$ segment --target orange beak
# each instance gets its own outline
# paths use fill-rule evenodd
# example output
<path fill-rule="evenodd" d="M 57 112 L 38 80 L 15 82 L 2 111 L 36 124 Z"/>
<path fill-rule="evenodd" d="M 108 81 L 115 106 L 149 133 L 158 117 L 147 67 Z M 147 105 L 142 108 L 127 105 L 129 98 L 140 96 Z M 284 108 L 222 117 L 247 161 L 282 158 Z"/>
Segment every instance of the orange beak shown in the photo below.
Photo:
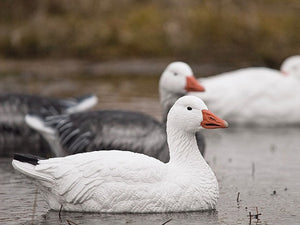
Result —
<path fill-rule="evenodd" d="M 195 78 L 194 76 L 190 76 L 186 77 L 186 83 L 185 90 L 188 92 L 204 92 L 205 90 L 205 88 L 200 84 L 198 82 Z"/>
<path fill-rule="evenodd" d="M 225 128 L 229 127 L 228 126 L 228 123 L 224 120 L 223 120 L 208 110 L 202 110 L 203 117 L 203 121 L 201 122 L 201 126 L 207 129 Z"/>

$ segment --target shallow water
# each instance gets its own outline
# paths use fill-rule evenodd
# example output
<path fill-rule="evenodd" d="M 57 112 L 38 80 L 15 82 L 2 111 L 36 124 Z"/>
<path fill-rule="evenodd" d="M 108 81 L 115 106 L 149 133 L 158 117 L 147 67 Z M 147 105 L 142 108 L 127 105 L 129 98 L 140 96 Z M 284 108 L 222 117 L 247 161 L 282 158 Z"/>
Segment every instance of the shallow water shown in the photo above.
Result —
<path fill-rule="evenodd" d="M 12 169 L 11 159 L 0 159 L 0 224 L 66 224 L 70 221 L 79 224 L 162 224 L 169 220 L 168 224 L 250 224 L 249 213 L 256 214 L 256 206 L 259 214 L 259 219 L 252 218 L 251 224 L 300 224 L 300 218 L 300 128 L 281 128 L 277 129 L 253 128 L 231 128 L 221 130 L 213 130 L 205 131 L 207 145 L 206 152 L 206 159 L 216 174 L 219 182 L 220 196 L 216 211 L 206 212 L 159 214 L 104 214 L 72 213 L 62 212 L 60 221 L 57 211 L 50 211 L 33 184 Z M 83 75 L 70 75 L 58 77 L 43 77 L 30 74 L 17 74 L 13 76 L 1 76 L 0 81 L 1 92 L 10 91 L 37 93 L 50 96 L 67 97 L 88 93 L 96 93 L 99 97 L 99 103 L 97 108 L 118 108 L 145 112 L 159 118 L 160 114 L 157 89 L 158 76 L 139 77 L 135 76 L 87 77 Z M 237 201 L 237 193 L 240 192 L 239 201 Z"/>

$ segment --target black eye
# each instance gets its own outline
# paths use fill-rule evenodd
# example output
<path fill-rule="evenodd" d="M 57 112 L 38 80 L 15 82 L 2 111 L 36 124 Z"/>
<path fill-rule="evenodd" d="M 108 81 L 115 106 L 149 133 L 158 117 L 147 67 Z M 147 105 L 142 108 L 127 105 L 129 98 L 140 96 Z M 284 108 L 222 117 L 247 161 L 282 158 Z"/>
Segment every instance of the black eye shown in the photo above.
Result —
<path fill-rule="evenodd" d="M 176 76 L 179 74 L 175 72 L 173 73 L 175 77 Z"/>
<path fill-rule="evenodd" d="M 192 110 L 192 108 L 191 107 L 187 107 L 187 110 Z"/>

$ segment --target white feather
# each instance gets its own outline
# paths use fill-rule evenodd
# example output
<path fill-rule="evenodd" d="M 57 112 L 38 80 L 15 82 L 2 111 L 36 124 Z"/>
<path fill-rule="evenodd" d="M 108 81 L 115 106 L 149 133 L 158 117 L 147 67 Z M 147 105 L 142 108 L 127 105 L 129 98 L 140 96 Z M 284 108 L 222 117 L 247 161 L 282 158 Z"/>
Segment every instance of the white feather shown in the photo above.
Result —
<path fill-rule="evenodd" d="M 28 125 L 30 127 L 40 132 L 41 135 L 46 139 L 50 146 L 52 151 L 53 151 L 56 156 L 64 156 L 65 154 L 62 147 L 58 141 L 57 140 L 56 131 L 52 128 L 49 126 L 47 126 L 43 120 L 37 116 L 31 115 L 26 115 L 25 117 L 25 121 Z"/>
<path fill-rule="evenodd" d="M 28 163 L 22 162 L 15 160 L 12 161 L 13 168 L 17 170 L 25 175 L 37 180 L 50 182 L 51 183 L 55 181 L 49 176 L 48 175 L 43 173 L 38 173 L 40 172 L 36 171 L 36 167 L 33 165 Z"/>
<path fill-rule="evenodd" d="M 92 95 L 92 96 L 80 102 L 76 105 L 67 109 L 66 112 L 67 113 L 74 113 L 84 111 L 91 108 L 97 104 L 98 100 L 98 98 L 94 95 Z"/>
<path fill-rule="evenodd" d="M 44 121 L 37 116 L 31 115 L 26 115 L 25 117 L 25 121 L 27 124 L 27 125 L 36 130 L 43 133 L 46 133 L 54 135 L 55 133 L 54 129 L 50 128 L 52 127 L 47 127 L 44 123 Z"/>

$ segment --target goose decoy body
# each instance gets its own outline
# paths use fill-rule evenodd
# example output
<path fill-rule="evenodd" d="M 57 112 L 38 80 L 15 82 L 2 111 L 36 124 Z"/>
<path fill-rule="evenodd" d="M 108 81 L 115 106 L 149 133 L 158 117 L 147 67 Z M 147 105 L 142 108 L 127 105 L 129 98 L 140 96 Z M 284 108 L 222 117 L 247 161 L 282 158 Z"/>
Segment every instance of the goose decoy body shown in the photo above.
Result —
<path fill-rule="evenodd" d="M 97 100 L 96 96 L 92 95 L 88 95 L 70 99 L 57 99 L 33 95 L 13 93 L 9 93 L 5 94 L 0 94 L 0 156 L 12 156 L 16 149 L 22 148 L 25 152 L 29 152 L 33 154 L 39 154 L 45 156 L 52 152 L 51 151 L 47 144 L 36 131 L 32 130 L 25 122 L 25 115 L 29 113 L 39 115 L 42 119 L 50 115 L 55 115 L 65 113 L 69 113 L 78 112 L 89 108 L 96 104 Z M 28 146 L 25 150 L 24 146 Z"/>
<path fill-rule="evenodd" d="M 195 95 L 203 99 L 211 110 L 215 112 L 233 125 L 253 125 L 266 126 L 289 125 L 300 124 L 300 89 L 298 88 L 300 84 L 300 56 L 293 56 L 285 60 L 281 67 L 281 71 L 267 68 L 246 68 L 199 80 L 205 87 L 205 93 L 189 93 Z"/>
<path fill-rule="evenodd" d="M 73 211 L 98 212 L 108 212 L 121 213 L 125 212 L 136 213 L 169 212 L 209 210 L 215 208 L 219 193 L 217 180 L 213 172 L 200 153 L 196 142 L 195 133 L 202 128 L 211 129 L 228 127 L 227 122 L 221 119 L 209 111 L 202 100 L 193 96 L 184 96 L 177 100 L 169 112 L 166 125 L 170 155 L 170 162 L 164 163 L 147 155 L 126 151 L 96 151 L 77 154 L 64 157 L 53 158 L 42 160 L 35 157 L 20 155 L 15 155 L 12 165 L 17 170 L 33 180 L 39 187 L 41 192 L 51 209 Z"/>
<path fill-rule="evenodd" d="M 62 156 L 89 151 L 100 150 L 109 150 L 114 149 L 125 150 L 129 149 L 135 152 L 142 153 L 156 158 L 164 162 L 169 161 L 169 154 L 165 129 L 166 115 L 171 107 L 179 97 L 184 95 L 189 91 L 204 91 L 204 88 L 196 80 L 190 67 L 181 62 L 176 62 L 170 64 L 161 75 L 159 86 L 160 96 L 164 118 L 162 123 L 148 115 L 142 113 L 129 111 L 107 110 L 71 114 L 67 115 L 58 115 L 52 116 L 42 119 L 34 115 L 30 115 L 26 116 L 26 121 L 28 125 L 40 132 L 48 142 L 57 156 Z M 204 154 L 205 145 L 205 141 L 202 134 L 198 131 L 197 136 L 197 141 L 200 151 Z"/>

